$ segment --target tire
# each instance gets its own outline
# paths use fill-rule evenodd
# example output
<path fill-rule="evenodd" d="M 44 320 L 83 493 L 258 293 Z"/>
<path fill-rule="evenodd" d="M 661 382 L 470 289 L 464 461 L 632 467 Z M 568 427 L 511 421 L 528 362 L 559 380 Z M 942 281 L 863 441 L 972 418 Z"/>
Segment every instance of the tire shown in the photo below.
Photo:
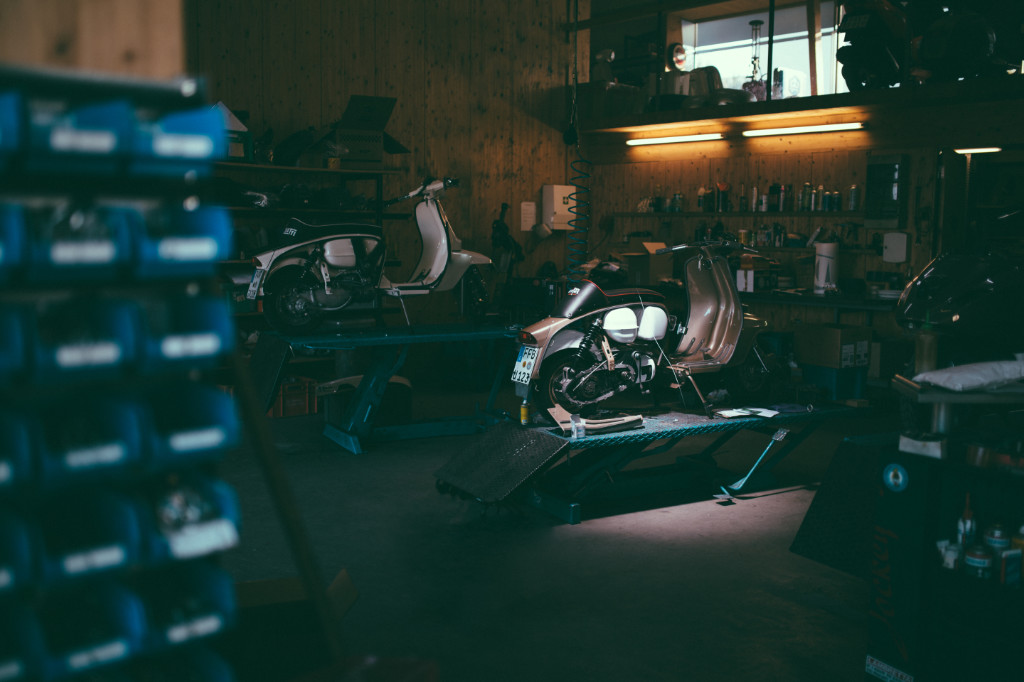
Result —
<path fill-rule="evenodd" d="M 545 360 L 534 393 L 536 402 L 539 408 L 545 411 L 549 408 L 558 405 L 571 414 L 580 414 L 589 409 L 594 410 L 594 406 L 584 405 L 577 403 L 557 391 L 560 379 L 566 371 L 571 370 L 576 350 L 570 349 L 561 352 Z"/>
<path fill-rule="evenodd" d="M 307 297 L 311 287 L 306 280 L 306 273 L 299 266 L 287 266 L 274 273 L 265 285 L 263 307 L 265 316 L 273 328 L 282 333 L 293 335 L 301 335 L 313 333 L 321 324 L 323 320 L 322 312 Z"/>
<path fill-rule="evenodd" d="M 761 402 L 766 401 L 770 398 L 775 381 L 780 375 L 781 369 L 774 355 L 759 351 L 764 363 L 763 367 L 753 348 L 740 364 L 727 368 L 723 377 L 726 389 L 733 400 L 740 402 Z"/>

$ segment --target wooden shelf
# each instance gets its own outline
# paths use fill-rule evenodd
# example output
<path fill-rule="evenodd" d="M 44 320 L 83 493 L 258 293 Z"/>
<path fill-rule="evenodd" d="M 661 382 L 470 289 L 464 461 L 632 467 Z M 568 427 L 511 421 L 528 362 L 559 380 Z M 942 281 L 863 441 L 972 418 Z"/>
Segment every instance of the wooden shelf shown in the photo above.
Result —
<path fill-rule="evenodd" d="M 997 103 L 1024 97 L 1024 77 L 1009 77 L 996 79 L 975 79 L 943 84 L 931 84 L 915 87 L 892 88 L 758 102 L 741 103 L 710 107 L 687 108 L 612 116 L 584 116 L 582 130 L 589 133 L 623 133 L 672 127 L 688 123 L 701 124 L 737 122 L 779 121 L 801 117 L 815 118 L 845 115 L 867 115 L 869 120 L 888 112 L 970 104 L 974 106 L 982 102 Z M 919 128 L 924 121 L 919 116 L 913 119 Z"/>
<path fill-rule="evenodd" d="M 292 174 L 307 174 L 345 176 L 355 179 L 373 179 L 382 175 L 396 175 L 402 173 L 402 169 L 386 168 L 378 164 L 370 164 L 337 169 L 304 167 L 238 162 L 219 162 L 214 165 L 216 169 L 226 171 L 264 172 L 276 172 Z"/>
<path fill-rule="evenodd" d="M 226 207 L 229 212 L 240 217 L 249 218 L 259 217 L 276 218 L 305 215 L 314 216 L 345 216 L 355 218 L 375 218 L 377 214 L 371 210 L 357 210 L 314 208 L 269 208 L 247 207 Z M 403 220 L 408 219 L 413 215 L 410 213 L 386 213 L 382 216 L 386 220 Z"/>
<path fill-rule="evenodd" d="M 614 218 L 654 218 L 663 219 L 708 218 L 767 218 L 771 217 L 788 218 L 800 217 L 829 219 L 830 218 L 864 218 L 863 212 L 857 211 L 806 211 L 762 212 L 736 211 L 724 212 L 686 211 L 682 212 L 614 212 L 609 215 Z"/>

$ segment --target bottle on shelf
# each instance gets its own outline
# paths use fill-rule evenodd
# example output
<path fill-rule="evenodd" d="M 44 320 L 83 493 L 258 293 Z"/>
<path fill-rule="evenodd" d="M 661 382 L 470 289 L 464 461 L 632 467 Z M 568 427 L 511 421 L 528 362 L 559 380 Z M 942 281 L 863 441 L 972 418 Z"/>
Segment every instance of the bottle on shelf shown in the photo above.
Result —
<path fill-rule="evenodd" d="M 957 522 L 957 544 L 964 548 L 972 546 L 974 542 L 976 533 L 976 523 L 973 517 L 973 512 L 970 505 L 970 493 L 967 493 L 963 512 Z"/>

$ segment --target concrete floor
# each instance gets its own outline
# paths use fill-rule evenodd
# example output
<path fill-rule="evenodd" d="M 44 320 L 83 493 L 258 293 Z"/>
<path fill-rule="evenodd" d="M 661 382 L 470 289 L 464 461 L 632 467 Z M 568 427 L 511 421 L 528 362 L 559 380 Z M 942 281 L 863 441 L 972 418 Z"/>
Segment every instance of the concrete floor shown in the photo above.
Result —
<path fill-rule="evenodd" d="M 341 624 L 346 656 L 412 663 L 390 676 L 351 675 L 343 679 L 438 679 L 445 682 L 683 680 L 862 680 L 867 633 L 865 581 L 790 552 L 790 546 L 837 444 L 844 436 L 879 426 L 843 418 L 821 428 L 775 469 L 777 483 L 766 490 L 745 494 L 731 505 L 715 499 L 713 487 L 692 495 L 632 501 L 610 513 L 593 510 L 580 525 L 568 525 L 533 508 L 490 509 L 436 492 L 434 472 L 479 436 L 467 435 L 373 444 L 364 455 L 350 454 L 322 435 L 322 416 L 273 419 L 272 432 L 326 580 L 345 568 L 359 596 Z M 271 580 L 297 574 L 261 472 L 252 453 L 245 448 L 224 461 L 223 474 L 239 493 L 243 511 L 242 544 L 225 557 L 225 565 L 239 582 Z M 719 466 L 743 474 L 764 448 L 764 436 L 740 437 L 718 461 Z M 286 630 L 297 626 L 270 618 L 278 635 L 246 645 L 251 652 L 284 645 Z M 421 402 L 420 414 L 452 410 L 453 401 L 442 395 Z M 266 668 L 260 679 L 274 679 Z"/>

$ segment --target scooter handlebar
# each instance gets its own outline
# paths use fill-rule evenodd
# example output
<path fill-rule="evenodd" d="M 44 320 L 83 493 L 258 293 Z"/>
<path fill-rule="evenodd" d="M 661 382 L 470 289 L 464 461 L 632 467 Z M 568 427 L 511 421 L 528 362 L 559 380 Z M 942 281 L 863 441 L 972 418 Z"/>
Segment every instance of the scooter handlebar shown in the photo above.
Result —
<path fill-rule="evenodd" d="M 384 201 L 382 206 L 387 207 L 415 197 L 425 193 L 435 193 L 451 187 L 457 187 L 460 179 L 447 177 L 437 180 L 427 177 L 420 186 L 405 195 Z"/>

